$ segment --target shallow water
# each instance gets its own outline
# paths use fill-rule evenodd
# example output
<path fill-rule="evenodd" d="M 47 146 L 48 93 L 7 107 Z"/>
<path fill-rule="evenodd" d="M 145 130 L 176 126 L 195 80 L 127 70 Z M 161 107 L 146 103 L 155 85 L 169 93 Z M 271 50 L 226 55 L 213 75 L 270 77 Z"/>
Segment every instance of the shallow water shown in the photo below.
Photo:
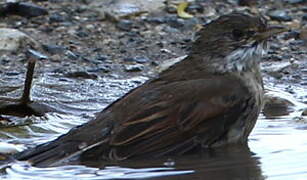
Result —
<path fill-rule="evenodd" d="M 298 180 L 307 179 L 307 121 L 296 117 L 300 117 L 301 109 L 307 105 L 300 103 L 306 101 L 306 95 L 302 89 L 297 88 L 298 92 L 293 95 L 282 92 L 283 86 L 269 86 L 269 93 L 288 99 L 294 105 L 290 114 L 281 116 L 267 116 L 261 115 L 249 139 L 249 147 L 232 147 L 208 151 L 193 155 L 181 157 L 160 159 L 132 160 L 117 164 L 105 164 L 102 169 L 78 165 L 65 166 L 50 168 L 35 168 L 24 162 L 14 162 L 2 168 L 1 179 L 142 179 L 146 178 L 159 179 L 231 179 L 236 180 L 285 179 Z M 42 117 L 15 118 L 7 116 L 13 121 L 7 127 L 1 126 L 0 136 L 1 140 L 6 142 L 22 144 L 30 147 L 53 139 L 69 130 L 70 128 L 94 118 L 96 112 L 98 112 L 130 89 L 142 83 L 146 78 L 141 77 L 122 80 L 118 80 L 107 78 L 101 78 L 97 80 L 91 80 L 63 78 L 55 74 L 47 74 L 37 80 L 31 96 L 35 101 L 45 103 L 60 111 L 46 114 Z M 16 97 L 20 94 L 22 81 L 20 77 L 3 77 L 0 84 L 0 100 L 6 97 Z M 13 86 L 10 84 L 18 84 Z"/>

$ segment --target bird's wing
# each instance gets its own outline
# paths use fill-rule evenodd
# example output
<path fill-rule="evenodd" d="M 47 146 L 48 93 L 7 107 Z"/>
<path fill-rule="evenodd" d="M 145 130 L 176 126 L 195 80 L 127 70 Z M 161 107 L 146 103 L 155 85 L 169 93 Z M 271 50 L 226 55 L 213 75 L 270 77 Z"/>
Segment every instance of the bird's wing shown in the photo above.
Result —
<path fill-rule="evenodd" d="M 96 119 L 91 121 L 72 130 L 53 141 L 38 146 L 21 153 L 15 156 L 18 160 L 28 160 L 38 166 L 45 166 L 58 165 L 64 163 L 72 157 L 80 156 L 86 159 L 90 156 L 95 158 L 104 157 L 104 159 L 113 159 L 118 160 L 132 156 L 151 155 L 161 155 L 171 153 L 182 153 L 194 147 L 200 139 L 204 144 L 209 146 L 223 137 L 229 128 L 239 117 L 241 112 L 244 111 L 250 98 L 249 91 L 238 82 L 225 79 L 211 78 L 207 79 L 187 80 L 169 83 L 150 82 L 132 91 L 102 111 Z"/>
<path fill-rule="evenodd" d="M 123 121 L 114 128 L 109 143 L 112 148 L 109 155 L 109 159 L 117 159 L 126 158 L 131 156 L 150 155 L 157 156 L 167 154 L 183 153 L 193 148 L 198 145 L 209 146 L 223 139 L 232 125 L 238 120 L 249 104 L 254 104 L 252 96 L 245 86 L 235 81 L 233 82 L 228 79 L 221 79 L 215 78 L 211 79 L 186 80 L 157 86 L 160 88 L 154 90 L 157 101 L 152 96 L 150 90 L 144 91 L 142 93 L 137 91 L 127 96 L 128 106 L 119 108 L 127 108 L 128 113 Z M 153 99 L 148 103 L 142 103 L 142 98 L 148 97 Z M 138 109 L 130 109 L 129 106 L 134 107 L 134 104 L 139 104 Z M 133 100 L 129 101 L 130 95 Z M 134 96 L 140 96 L 138 99 Z"/>

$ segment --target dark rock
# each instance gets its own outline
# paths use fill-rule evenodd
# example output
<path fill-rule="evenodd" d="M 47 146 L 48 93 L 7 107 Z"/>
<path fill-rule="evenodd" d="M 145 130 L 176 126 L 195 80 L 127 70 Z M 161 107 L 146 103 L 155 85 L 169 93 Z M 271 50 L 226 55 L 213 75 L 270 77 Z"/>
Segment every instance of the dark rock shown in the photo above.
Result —
<path fill-rule="evenodd" d="M 144 68 L 144 66 L 140 64 L 136 64 L 134 65 L 125 65 L 125 71 L 130 72 L 138 72 L 143 70 Z"/>
<path fill-rule="evenodd" d="M 99 61 L 104 61 L 108 59 L 108 56 L 99 54 L 99 55 L 96 56 L 96 60 Z"/>
<path fill-rule="evenodd" d="M 71 78 L 77 78 L 92 79 L 97 79 L 97 75 L 93 74 L 83 71 L 78 71 L 76 72 L 70 72 L 65 74 L 66 77 Z"/>
<path fill-rule="evenodd" d="M 66 21 L 66 18 L 63 16 L 57 13 L 53 14 L 51 14 L 49 18 L 49 22 L 52 23 L 57 23 Z"/>
<path fill-rule="evenodd" d="M 165 20 L 167 24 L 174 28 L 179 28 L 184 27 L 185 23 L 183 19 L 181 19 L 176 16 L 168 16 L 164 18 L 166 19 Z"/>
<path fill-rule="evenodd" d="M 136 57 L 132 57 L 124 58 L 124 61 L 130 62 L 145 63 L 149 62 L 150 61 L 149 58 L 142 56 L 138 56 Z"/>
<path fill-rule="evenodd" d="M 295 4 L 302 3 L 306 2 L 306 0 L 285 0 L 283 1 L 291 4 Z"/>
<path fill-rule="evenodd" d="M 283 39 L 286 40 L 294 38 L 295 39 L 299 39 L 300 31 L 296 30 L 291 30 L 291 31 L 284 34 Z"/>
<path fill-rule="evenodd" d="M 194 4 L 190 4 L 187 8 L 186 11 L 190 13 L 198 13 L 196 12 L 200 13 L 203 13 L 204 11 L 204 6 L 200 5 L 202 4 L 192 3 Z"/>
<path fill-rule="evenodd" d="M 7 15 L 12 14 L 21 16 L 30 18 L 44 15 L 47 15 L 48 13 L 47 9 L 31 3 L 19 2 L 10 2 L 12 3 L 7 3 L 6 2 L 5 7 L 1 8 L 4 15 Z"/>
<path fill-rule="evenodd" d="M 307 14 L 304 14 L 302 17 L 303 22 L 304 21 L 307 21 Z"/>
<path fill-rule="evenodd" d="M 268 12 L 268 16 L 273 20 L 282 21 L 292 21 L 292 17 L 288 15 L 288 13 L 286 11 L 282 10 L 273 10 Z"/>
<path fill-rule="evenodd" d="M 263 114 L 268 118 L 274 118 L 274 117 L 287 115 L 294 111 L 294 104 L 290 101 L 289 100 L 282 97 L 267 95 L 265 97 L 265 104 L 263 110 Z"/>
<path fill-rule="evenodd" d="M 172 6 L 168 6 L 165 8 L 166 12 L 171 13 L 177 13 L 177 11 L 176 7 Z"/>
<path fill-rule="evenodd" d="M 20 74 L 20 72 L 5 72 L 5 75 L 10 76 L 16 76 Z"/>
<path fill-rule="evenodd" d="M 124 20 L 120 20 L 117 24 L 116 27 L 121 30 L 128 31 L 130 31 L 131 30 L 133 26 L 133 22 L 132 21 L 123 19 Z"/>
<path fill-rule="evenodd" d="M 239 0 L 238 3 L 240 6 L 252 6 L 257 5 L 257 4 L 259 0 Z"/>
<path fill-rule="evenodd" d="M 67 49 L 63 46 L 55 45 L 51 45 L 43 44 L 42 47 L 44 50 L 51 54 L 61 54 L 65 52 L 66 50 Z"/>
<path fill-rule="evenodd" d="M 82 38 L 88 37 L 90 35 L 86 32 L 82 31 L 79 31 L 75 34 L 79 37 Z"/>
<path fill-rule="evenodd" d="M 164 17 L 146 17 L 145 21 L 150 23 L 154 23 L 161 24 L 166 22 Z"/>

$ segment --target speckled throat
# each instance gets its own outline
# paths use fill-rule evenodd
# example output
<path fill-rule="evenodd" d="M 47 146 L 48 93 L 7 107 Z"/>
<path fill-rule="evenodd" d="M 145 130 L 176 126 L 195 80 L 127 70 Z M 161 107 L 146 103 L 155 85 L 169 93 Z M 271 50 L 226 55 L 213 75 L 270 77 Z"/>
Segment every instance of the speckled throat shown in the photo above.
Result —
<path fill-rule="evenodd" d="M 232 53 L 225 57 L 224 64 L 213 64 L 218 72 L 226 73 L 227 72 L 240 72 L 249 71 L 253 68 L 258 67 L 258 65 L 262 57 L 265 53 L 267 48 L 267 43 L 265 42 L 261 42 L 263 43 L 255 43 L 244 46 L 237 49 L 232 52 Z"/>

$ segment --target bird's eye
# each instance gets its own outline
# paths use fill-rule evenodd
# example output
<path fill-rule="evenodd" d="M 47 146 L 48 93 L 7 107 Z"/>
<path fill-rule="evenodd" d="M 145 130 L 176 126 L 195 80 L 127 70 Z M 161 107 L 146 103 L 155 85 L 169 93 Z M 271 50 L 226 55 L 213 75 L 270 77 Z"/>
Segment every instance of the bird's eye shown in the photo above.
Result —
<path fill-rule="evenodd" d="M 243 37 L 244 35 L 243 31 L 242 31 L 238 29 L 234 29 L 232 32 L 232 34 L 235 39 L 239 39 Z"/>

